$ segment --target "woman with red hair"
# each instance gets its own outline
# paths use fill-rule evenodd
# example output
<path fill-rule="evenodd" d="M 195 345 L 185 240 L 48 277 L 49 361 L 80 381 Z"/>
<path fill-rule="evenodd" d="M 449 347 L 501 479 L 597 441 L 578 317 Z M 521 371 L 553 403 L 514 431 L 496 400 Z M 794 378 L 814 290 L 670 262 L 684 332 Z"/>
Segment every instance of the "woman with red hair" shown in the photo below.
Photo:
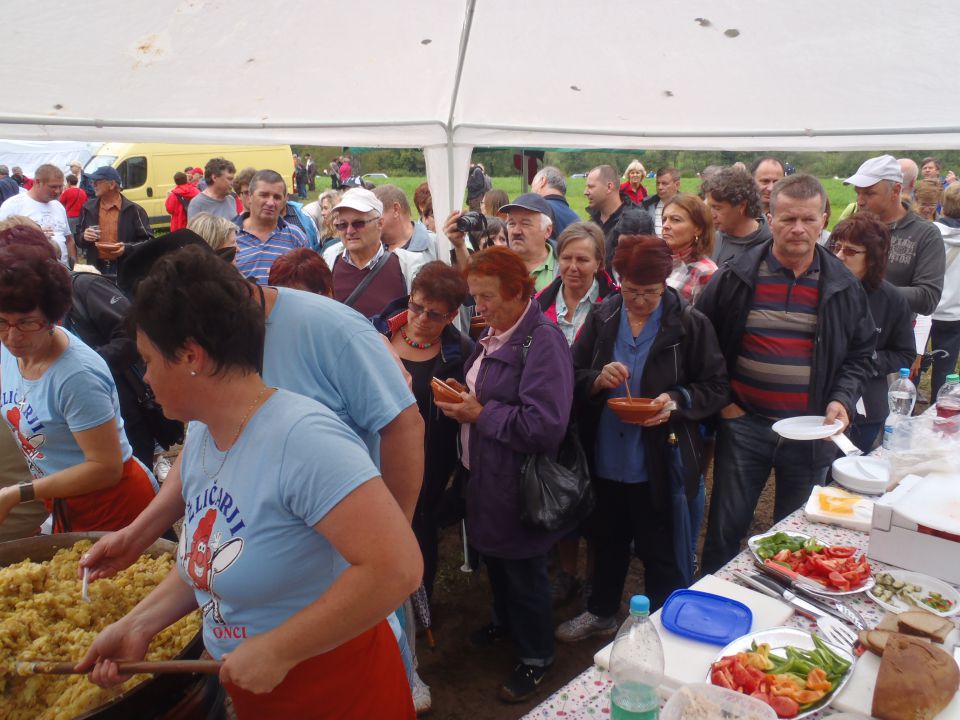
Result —
<path fill-rule="evenodd" d="M 279 257 L 271 266 L 268 279 L 268 285 L 298 289 L 333 298 L 333 283 L 332 274 L 327 264 L 319 253 L 309 248 L 299 248 L 290 251 Z"/>
<path fill-rule="evenodd" d="M 500 690 L 500 698 L 508 702 L 521 702 L 534 695 L 554 656 L 551 588 L 547 572 L 547 552 L 566 531 L 546 532 L 521 523 L 520 473 L 523 462 L 530 454 L 547 453 L 556 456 L 568 424 L 572 400 L 573 370 L 567 341 L 558 326 L 546 318 L 532 297 L 535 284 L 520 256 L 505 247 L 492 247 L 471 256 L 466 273 L 469 290 L 488 326 L 465 366 L 467 390 L 461 403 L 436 403 L 445 414 L 461 423 L 462 464 L 469 473 L 466 502 L 468 538 L 486 563 L 493 596 L 493 622 L 471 634 L 471 642 L 480 646 L 509 633 L 519 652 L 519 662 Z"/>
<path fill-rule="evenodd" d="M 630 558 L 630 546 L 645 565 L 645 592 L 654 608 L 659 607 L 671 592 L 690 583 L 693 555 L 678 560 L 675 550 L 672 513 L 671 459 L 678 444 L 693 534 L 695 538 L 703 512 L 703 444 L 698 424 L 727 404 L 728 388 L 725 362 L 709 320 L 682 300 L 678 292 L 665 284 L 674 264 L 671 250 L 663 240 L 651 235 L 622 235 L 612 263 L 621 280 L 621 294 L 611 296 L 589 315 L 573 347 L 577 422 L 590 466 L 597 504 L 586 530 L 597 551 L 587 611 L 557 628 L 557 638 L 570 643 L 593 635 L 613 634 Z M 665 404 L 660 412 L 637 424 L 625 424 L 608 408 L 607 399 L 626 396 L 629 383 L 629 394 L 637 398 L 654 398 Z"/>

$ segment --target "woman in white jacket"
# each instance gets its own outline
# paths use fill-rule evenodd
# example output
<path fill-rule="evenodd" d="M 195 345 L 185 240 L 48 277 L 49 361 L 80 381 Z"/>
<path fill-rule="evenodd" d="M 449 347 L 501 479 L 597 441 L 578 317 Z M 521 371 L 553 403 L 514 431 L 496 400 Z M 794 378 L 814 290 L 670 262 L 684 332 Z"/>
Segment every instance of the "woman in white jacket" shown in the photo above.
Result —
<path fill-rule="evenodd" d="M 941 299 L 932 316 L 931 345 L 934 350 L 943 350 L 947 352 L 947 357 L 937 356 L 933 362 L 931 381 L 931 397 L 933 401 L 947 374 L 956 372 L 958 357 L 960 353 L 960 182 L 954 182 L 944 191 L 942 217 L 935 223 L 943 237 L 946 256 L 946 267 Z"/>

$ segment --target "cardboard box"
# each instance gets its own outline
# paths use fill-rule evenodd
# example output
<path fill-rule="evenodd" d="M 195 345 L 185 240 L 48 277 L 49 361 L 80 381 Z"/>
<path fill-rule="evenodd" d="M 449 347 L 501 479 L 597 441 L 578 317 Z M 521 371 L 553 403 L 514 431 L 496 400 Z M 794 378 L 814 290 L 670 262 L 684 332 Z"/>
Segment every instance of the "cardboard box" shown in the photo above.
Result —
<path fill-rule="evenodd" d="M 954 506 L 960 506 L 960 475 L 948 476 L 931 475 L 925 478 L 915 475 L 907 475 L 899 486 L 875 501 L 867 557 L 904 569 L 927 574 L 953 584 L 960 584 L 960 534 L 955 534 Z M 915 517 L 927 517 L 922 525 Z M 934 501 L 937 496 L 945 498 L 943 502 Z"/>

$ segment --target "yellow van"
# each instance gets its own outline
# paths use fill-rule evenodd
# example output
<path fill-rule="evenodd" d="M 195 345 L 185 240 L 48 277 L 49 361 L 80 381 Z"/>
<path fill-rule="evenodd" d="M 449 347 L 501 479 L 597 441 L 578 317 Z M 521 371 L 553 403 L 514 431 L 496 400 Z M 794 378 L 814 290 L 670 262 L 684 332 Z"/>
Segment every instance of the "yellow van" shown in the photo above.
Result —
<path fill-rule="evenodd" d="M 170 217 L 165 208 L 166 197 L 175 185 L 173 178 L 175 173 L 184 171 L 187 166 L 203 168 L 211 158 L 222 157 L 232 161 L 238 171 L 248 167 L 274 170 L 282 174 L 291 190 L 293 165 L 290 145 L 222 145 L 143 143 L 106 143 L 87 163 L 83 172 L 90 173 L 99 167 L 111 166 L 117 169 L 122 179 L 122 189 L 126 197 L 144 208 L 154 229 L 169 228 Z"/>

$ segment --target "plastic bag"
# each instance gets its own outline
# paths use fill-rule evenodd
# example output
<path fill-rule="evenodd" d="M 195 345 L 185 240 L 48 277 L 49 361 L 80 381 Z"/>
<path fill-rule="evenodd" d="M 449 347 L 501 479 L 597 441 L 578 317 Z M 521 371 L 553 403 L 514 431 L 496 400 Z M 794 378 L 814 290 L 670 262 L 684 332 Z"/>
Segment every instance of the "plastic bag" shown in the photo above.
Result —
<path fill-rule="evenodd" d="M 520 477 L 522 498 L 521 519 L 527 525 L 542 530 L 553 531 L 565 528 L 572 528 L 588 515 L 594 505 L 594 497 L 586 457 L 575 429 L 569 427 L 556 460 L 542 453 L 530 455 L 523 464 Z"/>
<path fill-rule="evenodd" d="M 910 439 L 904 449 L 893 451 L 883 451 L 882 458 L 888 462 L 890 469 L 890 482 L 887 489 L 892 490 L 906 476 L 912 474 L 923 476 L 932 473 L 955 473 L 960 450 L 960 416 L 949 418 L 938 418 L 935 407 L 931 407 L 919 416 L 899 418 L 895 432 L 905 432 Z"/>

